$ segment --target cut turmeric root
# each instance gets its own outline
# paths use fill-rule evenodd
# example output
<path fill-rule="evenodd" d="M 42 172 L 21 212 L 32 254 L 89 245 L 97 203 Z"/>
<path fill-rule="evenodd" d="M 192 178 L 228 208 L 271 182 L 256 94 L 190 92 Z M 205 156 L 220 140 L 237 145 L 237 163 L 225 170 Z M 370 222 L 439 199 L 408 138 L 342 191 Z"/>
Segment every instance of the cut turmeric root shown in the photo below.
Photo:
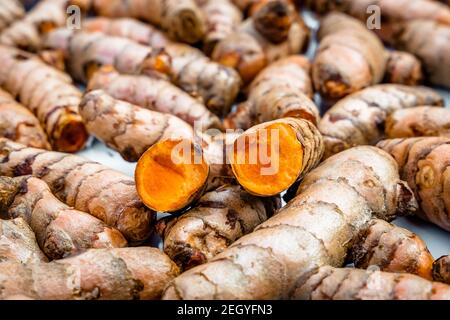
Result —
<path fill-rule="evenodd" d="M 436 281 L 442 282 L 448 284 L 450 284 L 450 255 L 446 255 L 448 256 L 443 256 L 436 260 L 433 264 L 433 279 Z"/>

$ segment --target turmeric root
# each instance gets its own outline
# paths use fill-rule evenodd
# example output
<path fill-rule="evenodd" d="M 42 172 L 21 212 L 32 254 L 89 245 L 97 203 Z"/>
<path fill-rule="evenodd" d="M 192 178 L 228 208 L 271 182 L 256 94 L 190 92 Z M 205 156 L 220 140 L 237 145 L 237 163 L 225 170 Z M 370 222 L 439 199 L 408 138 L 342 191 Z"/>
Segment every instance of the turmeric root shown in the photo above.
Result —
<path fill-rule="evenodd" d="M 74 32 L 73 30 L 61 28 L 50 32 L 46 38 L 45 45 L 46 49 L 61 50 L 65 53 L 65 56 L 68 61 L 67 65 L 69 73 L 77 80 L 86 83 L 93 74 L 103 65 L 111 65 L 120 72 L 124 73 L 137 74 L 141 73 L 154 75 L 155 73 L 166 74 L 170 72 L 170 59 L 165 53 L 137 43 L 125 38 L 109 36 L 101 33 Z"/>
<path fill-rule="evenodd" d="M 360 238 L 352 249 L 352 259 L 356 267 L 364 269 L 375 266 L 381 271 L 392 272 L 399 272 L 415 274 L 432 281 L 432 270 L 433 258 L 424 242 L 420 237 L 408 230 L 398 227 L 379 219 L 373 219 L 368 225 L 366 229 L 362 231 Z"/>
<path fill-rule="evenodd" d="M 448 256 L 443 256 L 436 260 L 433 264 L 433 279 L 436 281 L 442 282 L 448 284 L 450 284 L 450 255 L 446 255 Z"/>
<path fill-rule="evenodd" d="M 350 268 L 334 268 L 330 266 L 325 266 L 316 270 L 306 278 L 299 281 L 292 297 L 293 299 L 308 300 L 450 300 L 450 286 L 440 283 L 427 280 L 415 275 L 363 270 Z"/>
<path fill-rule="evenodd" d="M 0 58 L 2 65 L 0 72 L 0 85 L 15 97 L 37 117 L 53 148 L 59 151 L 70 152 L 76 152 L 83 148 L 88 137 L 86 130 L 78 110 L 78 106 L 81 99 L 81 92 L 72 82 L 69 76 L 47 65 L 35 57 L 19 50 L 4 47 L 0 47 Z"/>
<path fill-rule="evenodd" d="M 0 261 L 7 260 L 12 261 L 16 261 L 22 264 L 25 264 L 37 262 L 46 262 L 47 259 L 40 249 L 37 243 L 33 232 L 25 221 L 21 218 L 18 218 L 10 220 L 0 220 Z M 3 212 L 3 203 L 0 203 L 1 209 Z"/>
<path fill-rule="evenodd" d="M 401 178 L 406 180 L 415 194 L 422 209 L 416 213 L 421 217 L 435 224 L 450 232 L 450 217 L 448 213 L 450 209 L 450 139 L 442 137 L 426 137 L 422 138 L 417 138 L 395 139 L 381 141 L 377 146 L 391 154 L 398 163 Z"/>
<path fill-rule="evenodd" d="M 450 137 L 450 110 L 445 108 L 427 107 L 413 107 L 415 108 L 397 110 L 388 116 L 386 120 L 386 126 L 385 130 L 387 138 L 402 138 L 426 136 L 443 136 Z"/>
<path fill-rule="evenodd" d="M 320 29 L 318 35 L 320 43 L 315 56 L 312 68 L 312 75 L 315 88 L 326 98 L 337 99 L 374 84 L 380 83 L 383 79 L 385 71 L 387 55 L 383 45 L 376 35 L 366 28 L 366 26 L 358 20 L 344 14 L 335 12 L 328 15 L 322 20 Z"/>
<path fill-rule="evenodd" d="M 398 85 L 391 85 L 387 84 L 370 87 L 355 93 L 339 101 L 325 113 L 318 127 L 324 138 L 325 146 L 325 157 L 328 157 L 341 151 L 357 145 L 373 145 L 383 138 L 384 134 L 384 128 L 386 116 L 399 109 L 407 108 L 424 105 L 433 106 L 443 106 L 443 98 L 434 90 L 423 87 L 413 87 Z"/>
<path fill-rule="evenodd" d="M 217 43 L 235 31 L 237 27 L 243 20 L 243 16 L 240 10 L 229 0 L 208 0 L 201 8 L 205 17 L 206 27 L 206 33 L 203 42 L 204 44 L 203 49 L 206 54 L 210 55 Z"/>
<path fill-rule="evenodd" d="M 206 31 L 205 19 L 200 9 L 194 0 L 147 0 L 129 1 L 125 3 L 121 0 L 91 0 L 95 12 L 100 16 L 113 17 L 129 17 L 141 19 L 160 27 L 168 32 L 171 37 L 176 40 L 193 44 L 202 40 Z"/>
<path fill-rule="evenodd" d="M 342 266 L 356 236 L 375 214 L 379 218 L 392 218 L 396 212 L 402 213 L 415 208 L 416 204 L 412 193 L 404 182 L 399 179 L 395 162 L 388 154 L 374 147 L 362 146 L 341 153 L 329 159 L 310 173 L 319 176 L 325 166 L 332 166 L 339 163 L 355 163 L 352 175 L 338 174 L 337 178 L 315 180 L 307 189 L 271 218 L 257 227 L 255 231 L 239 239 L 229 247 L 206 263 L 191 269 L 174 279 L 167 287 L 163 299 L 275 299 L 288 298 L 295 286 L 295 281 L 308 276 L 318 267 L 326 265 Z M 372 211 L 367 202 L 377 202 L 380 198 L 385 208 L 381 211 Z M 368 181 L 381 187 L 382 192 L 375 192 Z M 362 155 L 364 160 L 357 161 Z"/>
<path fill-rule="evenodd" d="M 142 107 L 151 110 L 175 115 L 189 124 L 198 128 L 202 131 L 211 128 L 222 129 L 222 124 L 219 118 L 211 112 L 201 103 L 180 89 L 171 84 L 166 81 L 138 75 L 121 75 L 116 71 L 109 67 L 105 66 L 93 75 L 88 84 L 88 90 L 94 90 L 101 89 L 116 99 L 125 101 Z"/>
<path fill-rule="evenodd" d="M 396 48 L 412 53 L 421 60 L 427 80 L 433 84 L 450 88 L 450 79 L 449 75 L 450 65 L 450 38 L 450 8 L 447 8 L 449 21 L 446 25 L 431 21 L 413 21 L 403 24 L 395 33 L 393 43 Z"/>
<path fill-rule="evenodd" d="M 3 1 L 0 4 L 0 32 L 1 32 L 14 22 L 20 19 L 25 15 L 25 11 L 22 3 L 18 0 L 12 0 L 10 1 Z"/>
<path fill-rule="evenodd" d="M 36 235 L 37 241 L 43 252 L 51 259 L 58 259 L 75 254 L 90 248 L 102 248 L 123 247 L 128 244 L 122 234 L 115 229 L 108 227 L 105 223 L 86 213 L 72 209 L 57 199 L 51 192 L 47 184 L 42 180 L 29 176 L 15 178 L 5 177 L 0 177 L 0 186 L 3 191 L 1 200 L 4 208 L 0 214 L 6 218 L 23 218 L 30 226 Z"/>
<path fill-rule="evenodd" d="M 106 224 L 119 230 L 131 244 L 142 242 L 150 236 L 154 217 L 154 213 L 146 208 L 139 198 L 132 178 L 95 162 L 74 155 L 29 148 L 0 137 L 0 174 L 11 177 L 31 174 L 45 181 L 58 199 L 77 210 L 89 213 L 106 223 Z"/>
<path fill-rule="evenodd" d="M 0 43 L 4 45 L 15 47 L 28 51 L 37 52 L 42 48 L 44 35 L 54 29 L 66 25 L 66 6 L 67 0 L 43 0 L 36 4 L 36 5 L 23 19 L 15 20 L 15 22 L 2 32 L 0 36 Z"/>
<path fill-rule="evenodd" d="M 393 51 L 389 53 L 386 67 L 386 71 L 384 77 L 384 82 L 389 83 L 402 84 L 412 86 L 417 85 L 421 83 L 423 79 L 422 66 L 420 61 L 413 55 L 409 53 L 401 51 Z"/>
<path fill-rule="evenodd" d="M 310 64 L 304 56 L 297 55 L 290 56 L 273 63 L 262 71 L 250 85 L 248 98 L 245 102 L 240 104 L 235 111 L 231 113 L 225 118 L 224 123 L 227 128 L 236 128 L 247 129 L 254 125 L 264 122 L 286 117 L 294 117 L 306 119 L 316 124 L 320 118 L 318 108 L 310 99 L 313 95 L 312 83 L 309 76 Z"/>
<path fill-rule="evenodd" d="M 204 263 L 227 248 L 233 242 L 244 235 L 253 231 L 256 226 L 267 220 L 280 205 L 279 198 L 258 198 L 250 195 L 240 187 L 227 185 L 205 194 L 199 201 L 194 208 L 177 218 L 164 218 L 158 222 L 157 228 L 163 238 L 164 250 L 182 269 L 186 270 L 200 264 Z"/>
<path fill-rule="evenodd" d="M 125 160 L 130 161 L 137 161 L 140 157 L 147 149 L 160 140 L 173 139 L 188 139 L 193 140 L 194 134 L 192 127 L 188 124 L 177 117 L 169 114 L 165 114 L 145 109 L 124 101 L 114 99 L 102 90 L 96 90 L 88 93 L 84 96 L 79 106 L 81 115 L 89 132 L 108 146 L 120 153 Z"/>
<path fill-rule="evenodd" d="M 72 257 L 47 263 L 37 263 L 21 264 L 11 261 L 0 261 L 0 277 L 2 284 L 1 299 L 10 296 L 25 295 L 35 299 L 52 300 L 83 300 L 102 299 L 106 300 L 145 299 L 158 299 L 167 283 L 179 273 L 178 267 L 164 254 L 156 248 L 146 247 L 131 248 L 93 249 Z"/>
<path fill-rule="evenodd" d="M 321 135 L 313 124 L 302 119 L 290 118 L 285 118 L 263 123 L 250 128 L 237 138 L 234 144 L 233 152 L 230 157 L 231 166 L 234 174 L 239 183 L 250 193 L 259 196 L 271 196 L 276 195 L 284 191 L 319 164 L 323 154 L 323 143 Z"/>
<path fill-rule="evenodd" d="M 0 89 L 0 136 L 7 138 L 22 144 L 32 147 L 44 149 L 50 149 L 46 134 L 40 126 L 39 121 L 27 108 L 16 102 L 14 98 L 8 93 Z"/>

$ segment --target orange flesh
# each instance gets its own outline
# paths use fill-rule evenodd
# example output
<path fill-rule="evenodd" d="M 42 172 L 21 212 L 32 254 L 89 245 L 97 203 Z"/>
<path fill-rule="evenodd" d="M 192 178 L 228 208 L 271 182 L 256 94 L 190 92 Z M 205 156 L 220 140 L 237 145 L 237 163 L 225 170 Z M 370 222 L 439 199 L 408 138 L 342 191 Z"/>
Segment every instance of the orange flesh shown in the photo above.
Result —
<path fill-rule="evenodd" d="M 234 151 L 231 158 L 231 163 L 234 174 L 241 185 L 248 191 L 253 194 L 261 196 L 270 196 L 278 194 L 291 186 L 297 179 L 301 173 L 303 161 L 303 147 L 297 138 L 296 133 L 290 125 L 283 123 L 274 123 L 251 134 L 245 133 L 238 138 L 234 144 Z M 266 129 L 267 135 L 261 132 Z M 279 140 L 279 146 L 275 141 Z"/>
<path fill-rule="evenodd" d="M 163 212 L 173 212 L 182 209 L 187 206 L 198 197 L 206 182 L 209 172 L 209 168 L 198 150 L 195 149 L 191 142 L 184 140 L 165 140 L 157 143 L 147 150 L 138 161 L 135 173 L 135 177 L 138 193 L 145 204 L 150 208 L 156 211 Z M 184 149 L 190 150 L 189 154 L 184 156 L 175 149 L 181 142 L 190 147 Z"/>
<path fill-rule="evenodd" d="M 60 120 L 60 132 L 56 136 L 54 143 L 56 150 L 64 152 L 72 153 L 81 150 L 84 146 L 89 136 L 83 123 L 77 118 L 73 118 L 73 115 L 69 115 Z"/>

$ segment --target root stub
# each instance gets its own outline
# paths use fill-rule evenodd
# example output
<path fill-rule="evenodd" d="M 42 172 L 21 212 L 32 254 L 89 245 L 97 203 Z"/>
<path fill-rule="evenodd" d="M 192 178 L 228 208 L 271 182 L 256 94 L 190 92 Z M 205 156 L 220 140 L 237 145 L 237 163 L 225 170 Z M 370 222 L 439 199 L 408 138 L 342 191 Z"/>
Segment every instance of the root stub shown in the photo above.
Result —
<path fill-rule="evenodd" d="M 61 120 L 60 132 L 55 135 L 59 138 L 54 141 L 55 148 L 60 151 L 72 153 L 82 149 L 86 142 L 89 136 L 84 125 L 80 120 L 78 115 L 70 115 Z"/>
<path fill-rule="evenodd" d="M 261 196 L 270 196 L 278 194 L 292 185 L 298 178 L 302 171 L 304 150 L 295 130 L 289 123 L 279 122 L 271 122 L 266 125 L 254 127 L 239 137 L 234 144 L 234 151 L 230 160 L 234 174 L 241 185 L 250 193 Z"/>
<path fill-rule="evenodd" d="M 135 174 L 135 178 L 138 192 L 144 203 L 150 208 L 156 211 L 165 212 L 174 212 L 184 208 L 200 197 L 209 173 L 209 168 L 200 151 L 189 141 L 180 139 L 178 140 L 166 140 L 158 142 L 146 151 L 138 161 Z"/>

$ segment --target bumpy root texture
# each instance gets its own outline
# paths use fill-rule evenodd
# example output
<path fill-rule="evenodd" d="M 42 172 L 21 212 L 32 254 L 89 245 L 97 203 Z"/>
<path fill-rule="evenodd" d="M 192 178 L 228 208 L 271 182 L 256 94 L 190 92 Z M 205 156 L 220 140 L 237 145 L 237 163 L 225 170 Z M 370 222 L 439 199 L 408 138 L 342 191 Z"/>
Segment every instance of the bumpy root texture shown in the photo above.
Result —
<path fill-rule="evenodd" d="M 17 47 L 24 50 L 36 52 L 42 48 L 44 35 L 54 29 L 65 25 L 66 21 L 66 0 L 45 0 L 39 2 L 26 15 L 23 19 L 18 19 L 0 34 L 0 42 L 1 44 L 13 47 Z M 3 2 L 12 2 L 8 0 Z"/>
<path fill-rule="evenodd" d="M 264 69 L 255 79 L 250 85 L 248 99 L 242 103 L 231 113 L 225 118 L 224 123 L 227 128 L 240 129 L 247 129 L 254 125 L 269 121 L 287 117 L 303 118 L 317 124 L 320 119 L 319 111 L 317 107 L 311 99 L 313 95 L 312 82 L 309 75 L 310 65 L 306 57 L 298 55 L 294 55 L 279 60 Z"/>
<path fill-rule="evenodd" d="M 7 189 L 9 193 L 4 192 L 2 196 L 7 198 L 3 202 L 7 208 L 1 212 L 2 217 L 13 218 L 21 217 L 28 223 L 36 235 L 37 241 L 43 252 L 51 259 L 58 259 L 75 254 L 90 248 L 104 248 L 123 247 L 127 245 L 127 241 L 119 231 L 108 226 L 103 222 L 88 214 L 71 208 L 57 199 L 51 192 L 47 184 L 42 180 L 29 176 L 15 178 L 5 177 L 0 177 L 0 185 L 3 189 Z"/>
<path fill-rule="evenodd" d="M 59 151 L 70 152 L 76 152 L 83 148 L 88 137 L 86 129 L 77 108 L 81 99 L 81 92 L 72 82 L 69 76 L 45 64 L 34 56 L 12 48 L 0 47 L 0 58 L 3 66 L 0 71 L 0 85 L 31 111 L 38 119 L 42 127 L 45 131 L 53 148 Z"/>
<path fill-rule="evenodd" d="M 436 281 L 442 282 L 448 284 L 450 284 L 450 255 L 446 255 L 448 256 L 443 256 L 436 260 L 433 264 L 433 279 Z"/>
<path fill-rule="evenodd" d="M 406 85 L 412 86 L 419 85 L 423 80 L 422 63 L 415 56 L 409 53 L 400 51 L 393 51 L 389 52 L 389 56 L 387 61 L 386 70 L 384 77 L 384 82 L 389 83 L 401 84 Z"/>
<path fill-rule="evenodd" d="M 209 173 L 209 168 L 205 160 L 199 147 L 191 142 L 193 140 L 185 140 L 177 139 L 175 140 L 162 140 L 155 144 L 146 151 L 138 161 L 135 173 L 135 179 L 138 192 L 144 203 L 150 208 L 156 211 L 165 212 L 174 212 L 182 209 L 199 198 L 203 192 Z"/>
<path fill-rule="evenodd" d="M 2 282 L 2 290 L 0 298 L 12 296 L 23 295 L 36 299 L 51 300 L 91 300 L 95 299 L 110 300 L 159 299 L 166 284 L 179 273 L 178 267 L 164 254 L 159 249 L 148 247 L 129 248 L 93 249 L 72 257 L 47 263 L 37 263 L 21 264 L 11 261 L 0 261 L 0 278 Z"/>
<path fill-rule="evenodd" d="M 450 137 L 450 110 L 445 108 L 428 107 L 418 107 L 398 110 L 389 115 L 386 120 L 386 126 L 385 130 L 387 138 L 403 138 L 427 136 L 443 136 Z"/>
<path fill-rule="evenodd" d="M 327 159 L 328 166 L 335 165 L 364 154 L 364 160 L 359 163 L 366 174 L 355 175 L 356 166 L 349 177 L 344 173 L 336 178 L 315 179 L 304 192 L 299 195 L 270 219 L 258 226 L 255 231 L 241 238 L 207 263 L 191 269 L 179 276 L 166 288 L 163 299 L 274 299 L 287 298 L 292 294 L 297 280 L 308 277 L 318 267 L 327 265 L 342 266 L 354 240 L 376 212 L 371 210 L 369 203 L 374 201 L 373 197 L 392 199 L 384 205 L 392 216 L 398 208 L 412 207 L 414 201 L 412 193 L 398 177 L 396 165 L 389 155 L 382 151 L 373 147 L 364 146 L 340 153 L 339 157 Z M 366 182 L 370 173 L 374 182 L 382 186 L 382 192 L 374 192 Z M 305 180 L 310 175 L 320 176 L 323 164 L 305 176 Z"/>
<path fill-rule="evenodd" d="M 182 120 L 175 116 L 148 110 L 129 103 L 124 101 L 114 99 L 102 90 L 96 90 L 88 93 L 84 96 L 79 106 L 81 115 L 89 132 L 110 147 L 120 153 L 125 160 L 130 161 L 137 161 L 146 150 L 160 140 L 173 139 L 193 139 L 194 135 L 192 127 Z"/>
<path fill-rule="evenodd" d="M 25 14 L 25 12 L 24 8 L 22 4 L 19 0 L 12 0 L 10 1 L 3 1 L 0 5 L 0 32 L 7 28 L 10 25 L 16 21 L 22 18 Z"/>
<path fill-rule="evenodd" d="M 12 261 L 16 261 L 22 264 L 25 264 L 39 262 L 47 262 L 47 258 L 41 251 L 36 241 L 34 233 L 26 222 L 21 218 L 18 218 L 10 220 L 0 220 L 0 261 L 7 260 Z M 1 196 L 4 200 L 4 191 L 2 191 Z M 2 203 L 2 210 L 3 212 L 3 200 Z"/>
<path fill-rule="evenodd" d="M 151 235 L 154 213 L 146 208 L 139 198 L 133 179 L 125 175 L 100 164 L 78 156 L 26 147 L 0 137 L 0 174 L 11 177 L 31 174 L 45 181 L 58 199 L 77 210 L 89 213 L 106 223 L 106 224 L 119 230 L 132 245 L 146 240 Z"/>
<path fill-rule="evenodd" d="M 407 108 L 424 105 L 433 106 L 443 106 L 443 98 L 434 90 L 423 87 L 412 87 L 400 85 L 392 85 L 386 84 L 370 87 L 355 93 L 339 101 L 326 112 L 319 124 L 318 127 L 324 138 L 325 144 L 325 157 L 328 157 L 341 151 L 359 145 L 371 145 L 375 144 L 384 137 L 384 132 L 385 120 L 388 115 L 397 110 Z"/>
<path fill-rule="evenodd" d="M 215 0 L 211 1 L 207 1 L 201 8 L 205 17 L 206 23 L 206 33 L 202 43 L 204 43 L 203 48 L 204 52 L 209 56 L 212 52 L 216 44 L 234 32 L 243 19 L 243 16 L 240 10 L 229 0 Z"/>
<path fill-rule="evenodd" d="M 203 195 L 196 206 L 178 218 L 164 218 L 158 222 L 157 228 L 163 239 L 164 247 L 164 252 L 184 270 L 206 262 L 224 250 L 232 243 L 244 235 L 253 231 L 255 227 L 268 219 L 280 205 L 279 197 L 267 198 L 260 198 L 250 195 L 239 186 L 226 185 Z"/>
<path fill-rule="evenodd" d="M 449 22 L 445 25 L 437 22 L 420 20 L 408 22 L 397 28 L 394 35 L 393 43 L 396 48 L 412 53 L 421 60 L 423 66 L 426 79 L 433 84 L 450 88 L 450 78 L 447 71 L 450 70 L 450 36 L 450 9 L 448 9 Z"/>
<path fill-rule="evenodd" d="M 385 73 L 386 61 L 387 56 L 383 45 L 376 35 L 366 28 L 364 24 L 357 20 L 344 14 L 335 12 L 328 15 L 322 20 L 321 27 L 318 34 L 320 42 L 313 64 L 312 73 L 315 88 L 326 98 L 337 99 L 369 86 L 381 82 Z"/>
<path fill-rule="evenodd" d="M 294 292 L 292 298 L 302 300 L 450 300 L 450 286 L 440 283 L 430 281 L 416 275 L 363 270 L 350 268 L 334 268 L 330 266 L 326 266 L 318 269 L 306 278 L 301 280 Z"/>
<path fill-rule="evenodd" d="M 415 274 L 427 279 L 432 280 L 432 270 L 433 258 L 422 239 L 418 236 L 408 230 L 398 227 L 379 219 L 373 219 L 368 225 L 366 229 L 362 231 L 360 236 L 356 244 L 352 249 L 352 259 L 356 267 L 364 269 L 377 267 L 380 271 Z"/>
<path fill-rule="evenodd" d="M 222 125 L 220 119 L 206 108 L 203 104 L 180 89 L 171 84 L 166 81 L 139 75 L 122 75 L 109 66 L 104 66 L 90 79 L 88 86 L 88 90 L 95 90 L 99 89 L 103 90 L 113 98 L 131 103 L 150 110 L 171 114 L 176 116 L 202 131 L 212 128 L 222 129 Z"/>
<path fill-rule="evenodd" d="M 77 80 L 86 83 L 101 66 L 106 65 L 111 65 L 121 73 L 136 74 L 165 75 L 170 73 L 170 59 L 164 51 L 160 50 L 154 50 L 150 47 L 139 44 L 125 38 L 111 36 L 98 32 L 89 33 L 87 32 L 76 32 L 72 29 L 62 28 L 53 31 L 48 34 L 45 40 L 45 48 L 55 50 L 62 50 L 68 62 L 67 65 L 68 72 Z"/>
<path fill-rule="evenodd" d="M 401 177 L 406 181 L 416 194 L 421 210 L 417 212 L 419 216 L 435 224 L 448 231 L 450 231 L 450 139 L 442 137 L 424 137 L 420 138 L 394 139 L 381 141 L 377 146 L 391 154 L 398 163 Z"/>
<path fill-rule="evenodd" d="M 8 93 L 0 88 L 0 136 L 4 137 L 28 146 L 44 149 L 50 149 L 50 145 L 47 139 L 47 137 L 40 125 L 39 121 L 27 108 L 20 104 Z"/>
<path fill-rule="evenodd" d="M 235 176 L 239 183 L 250 193 L 259 196 L 271 196 L 276 195 L 288 188 L 318 164 L 323 154 L 323 143 L 321 135 L 315 127 L 308 121 L 292 118 L 284 118 L 255 126 L 246 131 L 236 139 L 230 161 Z"/>

